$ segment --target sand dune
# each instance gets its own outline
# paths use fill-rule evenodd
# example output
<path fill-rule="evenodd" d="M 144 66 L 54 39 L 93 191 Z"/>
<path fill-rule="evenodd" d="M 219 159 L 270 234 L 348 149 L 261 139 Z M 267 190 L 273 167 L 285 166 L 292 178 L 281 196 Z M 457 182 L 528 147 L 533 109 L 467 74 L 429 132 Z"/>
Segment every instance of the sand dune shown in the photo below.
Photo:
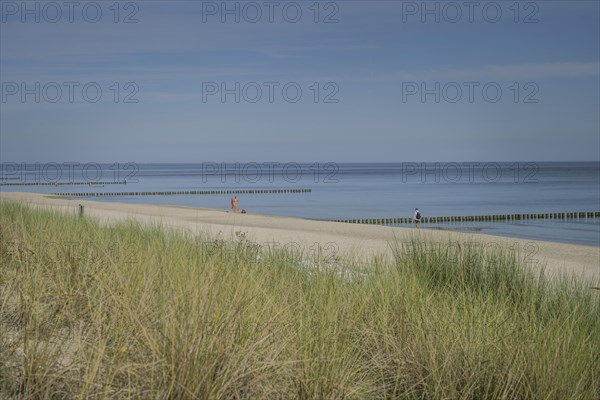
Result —
<path fill-rule="evenodd" d="M 391 254 L 391 243 L 397 243 L 402 247 L 414 234 L 430 239 L 434 245 L 446 246 L 451 241 L 465 245 L 492 247 L 498 245 L 512 246 L 534 268 L 543 267 L 552 274 L 559 273 L 576 274 L 597 283 L 600 278 L 600 247 L 586 246 L 527 240 L 486 235 L 420 229 L 348 224 L 263 215 L 229 213 L 221 210 L 200 208 L 143 204 L 132 204 L 63 199 L 41 194 L 14 192 L 0 192 L 0 200 L 10 200 L 35 206 L 77 213 L 79 204 L 85 205 L 85 216 L 93 217 L 104 223 L 112 223 L 133 219 L 142 223 L 159 223 L 166 227 L 194 235 L 203 232 L 226 239 L 235 238 L 237 232 L 243 232 L 248 239 L 262 246 L 300 248 L 304 251 L 320 251 L 325 258 L 337 257 L 362 261 L 378 256 L 388 258 Z"/>

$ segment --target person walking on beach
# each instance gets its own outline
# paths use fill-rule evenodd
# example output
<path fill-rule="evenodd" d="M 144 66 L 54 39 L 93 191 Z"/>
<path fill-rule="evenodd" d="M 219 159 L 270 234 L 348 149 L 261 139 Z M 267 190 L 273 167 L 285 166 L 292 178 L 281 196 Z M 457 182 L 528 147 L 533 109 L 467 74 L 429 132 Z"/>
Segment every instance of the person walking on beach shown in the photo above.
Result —
<path fill-rule="evenodd" d="M 238 200 L 237 196 L 234 196 L 233 199 L 233 204 L 234 212 L 238 213 Z"/>
<path fill-rule="evenodd" d="M 416 228 L 419 229 L 419 223 L 421 222 L 421 218 L 422 218 L 421 214 L 418 208 L 415 208 L 414 219 L 415 225 L 416 223 Z"/>
<path fill-rule="evenodd" d="M 231 204 L 231 208 L 232 212 L 235 212 L 235 201 L 233 196 L 230 200 Z"/>

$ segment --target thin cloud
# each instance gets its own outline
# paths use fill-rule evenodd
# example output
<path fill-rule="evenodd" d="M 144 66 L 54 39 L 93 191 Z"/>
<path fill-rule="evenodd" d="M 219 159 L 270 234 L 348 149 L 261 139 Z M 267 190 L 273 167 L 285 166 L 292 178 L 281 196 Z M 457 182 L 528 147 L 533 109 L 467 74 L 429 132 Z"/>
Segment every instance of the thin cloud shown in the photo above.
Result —
<path fill-rule="evenodd" d="M 536 63 L 516 64 L 503 66 L 493 65 L 484 68 L 498 77 L 507 78 L 534 78 L 538 79 L 551 78 L 568 78 L 591 77 L 600 76 L 600 60 L 593 62 L 567 62 L 545 63 Z"/>
<path fill-rule="evenodd" d="M 357 71 L 352 74 L 347 74 L 338 78 L 342 80 L 357 80 L 380 81 L 410 81 L 455 80 L 465 81 L 474 80 L 495 80 L 524 79 L 534 80 L 547 79 L 560 79 L 581 78 L 600 77 L 600 60 L 591 62 L 564 62 L 542 63 L 528 63 L 501 65 L 486 65 L 478 67 L 443 69 L 426 69 L 417 71 L 401 70 L 386 73 L 372 74 L 373 71 Z"/>

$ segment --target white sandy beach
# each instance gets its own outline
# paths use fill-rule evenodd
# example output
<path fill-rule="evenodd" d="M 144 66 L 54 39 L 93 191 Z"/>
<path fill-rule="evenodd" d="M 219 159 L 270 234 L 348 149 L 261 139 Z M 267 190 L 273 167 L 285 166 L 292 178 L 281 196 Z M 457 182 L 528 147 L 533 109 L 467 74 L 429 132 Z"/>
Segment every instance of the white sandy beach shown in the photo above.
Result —
<path fill-rule="evenodd" d="M 303 249 L 316 249 L 320 245 L 326 257 L 338 256 L 343 259 L 366 260 L 376 256 L 391 256 L 391 243 L 408 242 L 415 233 L 427 238 L 437 245 L 446 245 L 451 240 L 465 244 L 487 246 L 502 245 L 513 246 L 534 267 L 543 265 L 550 274 L 560 273 L 576 274 L 596 283 L 600 280 L 600 247 L 587 246 L 510 238 L 479 234 L 472 234 L 421 229 L 349 224 L 284 217 L 233 213 L 215 209 L 89 201 L 80 199 L 72 200 L 34 193 L 12 192 L 0 192 L 0 201 L 8 200 L 43 208 L 50 208 L 76 214 L 81 203 L 84 207 L 86 216 L 95 218 L 104 223 L 121 222 L 132 219 L 144 224 L 155 223 L 194 235 L 205 233 L 226 239 L 235 237 L 236 232 L 245 232 L 248 239 L 260 245 L 267 244 L 271 247 L 299 246 Z"/>

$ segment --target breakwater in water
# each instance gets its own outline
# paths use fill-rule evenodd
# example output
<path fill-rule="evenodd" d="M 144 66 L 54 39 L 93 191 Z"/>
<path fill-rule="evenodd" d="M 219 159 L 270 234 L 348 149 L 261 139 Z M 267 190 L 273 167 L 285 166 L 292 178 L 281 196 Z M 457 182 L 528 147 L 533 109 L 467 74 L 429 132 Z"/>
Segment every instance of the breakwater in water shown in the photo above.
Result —
<path fill-rule="evenodd" d="M 466 216 L 423 217 L 419 223 L 441 223 L 464 222 L 483 222 L 506 221 L 517 221 L 541 219 L 562 220 L 588 219 L 595 218 L 600 218 L 600 210 L 593 212 L 573 212 L 551 213 L 506 214 L 490 215 Z M 400 217 L 401 218 L 354 219 L 332 220 L 336 222 L 362 224 L 391 225 L 392 224 L 411 224 L 415 222 L 414 218 Z"/>
<path fill-rule="evenodd" d="M 192 195 L 238 195 L 243 194 L 247 195 L 258 194 L 281 194 L 304 193 L 311 193 L 312 189 L 241 189 L 237 190 L 219 190 L 173 191 L 155 191 L 133 192 L 114 192 L 72 193 L 52 193 L 52 195 L 64 197 L 108 197 L 131 196 L 169 196 Z"/>

